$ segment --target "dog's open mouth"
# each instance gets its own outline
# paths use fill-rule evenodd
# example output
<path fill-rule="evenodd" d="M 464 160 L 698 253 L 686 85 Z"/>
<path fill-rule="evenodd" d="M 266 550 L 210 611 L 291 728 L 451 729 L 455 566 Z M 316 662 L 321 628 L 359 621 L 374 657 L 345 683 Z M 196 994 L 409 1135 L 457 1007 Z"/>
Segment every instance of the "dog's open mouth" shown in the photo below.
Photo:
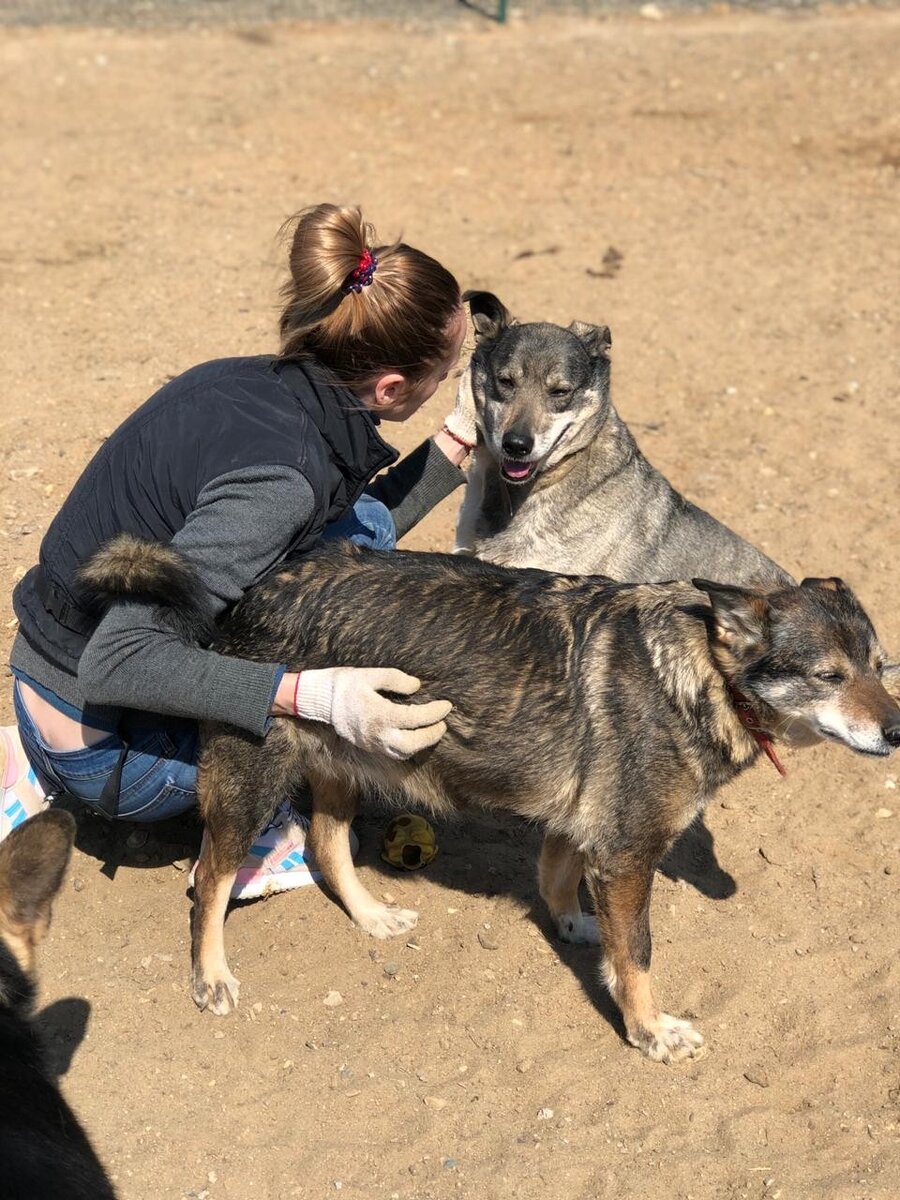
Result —
<path fill-rule="evenodd" d="M 516 484 L 522 484 L 530 480 L 537 470 L 538 462 L 534 461 L 524 461 L 506 457 L 500 460 L 501 475 L 506 481 Z"/>

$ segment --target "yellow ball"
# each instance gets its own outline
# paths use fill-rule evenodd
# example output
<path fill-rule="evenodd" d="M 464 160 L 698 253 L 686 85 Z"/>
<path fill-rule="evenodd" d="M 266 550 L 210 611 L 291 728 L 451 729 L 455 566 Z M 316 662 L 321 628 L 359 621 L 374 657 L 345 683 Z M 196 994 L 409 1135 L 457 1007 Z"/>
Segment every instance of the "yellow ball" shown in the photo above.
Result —
<path fill-rule="evenodd" d="M 393 819 L 388 826 L 383 839 L 382 858 L 393 866 L 408 870 L 413 870 L 426 866 L 435 858 L 438 849 L 434 830 L 427 820 L 415 814 L 405 813 Z"/>

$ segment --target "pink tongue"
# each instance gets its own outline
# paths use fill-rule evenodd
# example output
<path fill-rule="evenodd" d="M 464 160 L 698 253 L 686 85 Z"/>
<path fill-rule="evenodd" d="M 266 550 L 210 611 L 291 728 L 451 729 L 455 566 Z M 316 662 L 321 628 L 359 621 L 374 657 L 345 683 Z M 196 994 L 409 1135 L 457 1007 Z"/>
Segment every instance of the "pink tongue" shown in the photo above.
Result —
<path fill-rule="evenodd" d="M 520 479 L 526 477 L 529 473 L 531 469 L 530 464 L 516 464 L 506 461 L 504 464 L 504 470 L 507 475 L 514 479 Z"/>

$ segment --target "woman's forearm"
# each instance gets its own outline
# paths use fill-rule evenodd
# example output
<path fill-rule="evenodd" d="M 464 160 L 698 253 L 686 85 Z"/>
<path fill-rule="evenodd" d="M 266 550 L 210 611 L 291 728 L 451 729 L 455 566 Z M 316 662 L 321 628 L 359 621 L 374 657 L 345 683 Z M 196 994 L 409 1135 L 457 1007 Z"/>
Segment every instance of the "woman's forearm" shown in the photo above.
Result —
<path fill-rule="evenodd" d="M 465 476 L 438 440 L 440 434 L 424 442 L 382 475 L 367 489 L 367 493 L 385 504 L 394 519 L 398 538 L 403 536 L 442 500 L 465 482 Z"/>
<path fill-rule="evenodd" d="M 258 663 L 187 645 L 160 624 L 153 606 L 134 603 L 115 603 L 101 622 L 81 656 L 78 672 L 79 687 L 88 703 L 148 711 L 203 720 L 218 720 L 263 736 L 268 727 L 276 685 L 283 669 L 280 664 Z"/>

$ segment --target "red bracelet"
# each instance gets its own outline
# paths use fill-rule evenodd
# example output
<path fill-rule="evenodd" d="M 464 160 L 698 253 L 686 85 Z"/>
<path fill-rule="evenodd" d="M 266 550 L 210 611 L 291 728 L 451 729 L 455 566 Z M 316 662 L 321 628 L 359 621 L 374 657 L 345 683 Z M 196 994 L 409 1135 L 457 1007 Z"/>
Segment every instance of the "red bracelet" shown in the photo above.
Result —
<path fill-rule="evenodd" d="M 468 442 L 448 428 L 447 424 L 444 424 L 441 431 L 449 436 L 454 441 L 461 446 L 466 449 L 467 452 L 471 452 L 477 443 L 470 443 Z"/>
<path fill-rule="evenodd" d="M 294 698 L 293 702 L 294 714 L 296 717 L 300 717 L 298 701 L 298 695 L 300 679 L 302 672 L 297 672 L 294 691 Z"/>

